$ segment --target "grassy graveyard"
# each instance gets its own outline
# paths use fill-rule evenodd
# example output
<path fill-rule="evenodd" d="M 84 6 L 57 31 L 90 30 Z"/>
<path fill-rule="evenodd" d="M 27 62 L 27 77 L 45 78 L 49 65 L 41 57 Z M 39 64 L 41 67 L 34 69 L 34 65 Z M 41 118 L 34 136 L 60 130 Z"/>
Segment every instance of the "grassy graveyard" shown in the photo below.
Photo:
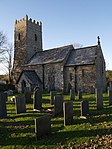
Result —
<path fill-rule="evenodd" d="M 97 111 L 96 109 L 95 94 L 87 95 L 88 94 L 83 95 L 83 99 L 85 99 L 89 100 L 89 104 L 90 114 L 88 119 L 80 118 L 80 106 L 81 100 L 78 100 L 77 96 L 76 99 L 73 103 L 73 110 L 74 114 L 73 119 L 73 124 L 69 126 L 64 126 L 63 119 L 63 117 L 54 117 L 53 114 L 53 107 L 50 103 L 50 98 L 49 93 L 44 93 L 43 96 L 43 108 L 44 108 L 41 112 L 33 111 L 33 105 L 31 104 L 27 104 L 26 107 L 26 113 L 18 114 L 16 114 L 15 105 L 16 104 L 11 101 L 11 96 L 8 97 L 7 106 L 7 118 L 3 119 L 0 119 L 0 148 L 5 149 L 32 149 L 36 148 L 49 149 L 71 149 L 75 148 L 82 149 L 91 147 L 102 148 L 107 148 L 112 145 L 112 106 L 109 106 L 108 97 L 107 93 L 103 94 L 103 103 L 104 107 L 103 110 L 101 110 Z M 35 126 L 34 119 L 45 114 L 46 113 L 50 113 L 51 115 L 51 124 L 52 134 L 41 139 L 37 141 L 36 142 L 35 133 Z M 64 100 L 69 100 L 69 95 L 64 95 Z"/>

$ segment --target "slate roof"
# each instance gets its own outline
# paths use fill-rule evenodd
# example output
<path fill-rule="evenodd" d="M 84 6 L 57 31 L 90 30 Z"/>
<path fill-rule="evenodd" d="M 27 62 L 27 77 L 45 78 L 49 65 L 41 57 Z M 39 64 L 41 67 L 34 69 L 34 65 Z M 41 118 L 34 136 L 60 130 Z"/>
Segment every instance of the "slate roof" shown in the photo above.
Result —
<path fill-rule="evenodd" d="M 73 45 L 67 45 L 69 46 L 65 46 L 61 47 L 48 50 L 37 52 L 30 60 L 27 65 L 31 65 L 44 64 L 52 63 L 61 62 L 67 58 L 67 60 L 65 64 L 65 66 L 76 66 L 81 65 L 94 64 L 95 60 L 96 52 L 98 47 L 97 45 L 93 46 L 86 47 L 75 49 L 74 49 Z"/>
<path fill-rule="evenodd" d="M 28 81 L 32 84 L 40 83 L 41 84 L 42 83 L 39 77 L 35 71 L 33 70 L 23 70 L 20 75 L 19 78 L 16 83 L 18 84 L 19 81 L 22 75 L 24 74 Z"/>
<path fill-rule="evenodd" d="M 61 47 L 48 50 L 38 52 L 32 57 L 28 63 L 28 65 L 44 64 L 51 63 L 62 62 L 66 57 L 70 51 L 71 50 L 73 49 L 73 45 L 67 45 L 69 46 L 65 46 Z"/>
<path fill-rule="evenodd" d="M 90 64 L 94 64 L 95 60 L 94 62 L 97 50 L 98 47 L 96 46 L 89 46 L 91 47 L 86 47 L 77 49 L 73 49 L 70 54 L 68 59 L 65 65 L 66 66 L 74 66 L 83 65 Z"/>

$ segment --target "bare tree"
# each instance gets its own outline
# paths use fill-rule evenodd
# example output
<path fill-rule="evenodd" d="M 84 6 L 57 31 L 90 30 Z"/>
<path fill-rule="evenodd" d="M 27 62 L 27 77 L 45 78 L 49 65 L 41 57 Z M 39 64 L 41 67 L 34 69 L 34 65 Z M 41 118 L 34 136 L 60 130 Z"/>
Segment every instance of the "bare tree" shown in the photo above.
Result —
<path fill-rule="evenodd" d="M 2 62 L 4 68 L 9 77 L 9 82 L 10 84 L 12 80 L 11 77 L 12 68 L 13 54 L 13 48 L 12 44 L 8 44 L 5 50 L 5 54 L 3 55 L 2 56 L 3 59 Z"/>
<path fill-rule="evenodd" d="M 13 48 L 12 44 L 11 44 L 7 42 L 7 38 L 5 34 L 1 31 L 0 32 L 0 65 L 1 63 L 0 67 L 1 65 L 1 70 L 3 70 L 7 75 L 8 73 L 9 79 L 9 83 L 11 83 L 11 75 L 12 67 L 13 53 Z"/>
<path fill-rule="evenodd" d="M 0 31 L 0 62 L 2 62 L 4 60 L 3 55 L 5 54 L 6 50 L 7 37 L 6 36 L 3 32 Z"/>
<path fill-rule="evenodd" d="M 75 49 L 80 48 L 84 47 L 83 46 L 82 44 L 78 43 L 74 43 L 73 45 Z"/>

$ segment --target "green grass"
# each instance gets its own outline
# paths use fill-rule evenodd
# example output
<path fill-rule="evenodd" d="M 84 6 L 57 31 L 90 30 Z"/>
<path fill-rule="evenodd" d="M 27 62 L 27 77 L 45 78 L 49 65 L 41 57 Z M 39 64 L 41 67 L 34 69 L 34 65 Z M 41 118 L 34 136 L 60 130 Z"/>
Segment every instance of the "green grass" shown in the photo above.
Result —
<path fill-rule="evenodd" d="M 38 117 L 45 114 L 45 112 L 41 112 L 33 111 L 33 105 L 31 104 L 27 104 L 26 107 L 26 113 L 18 114 L 16 114 L 15 105 L 11 100 L 10 102 L 10 96 L 7 103 L 7 118 L 5 119 L 0 119 L 0 148 L 5 149 L 29 149 L 40 148 L 45 149 L 43 148 L 54 149 L 59 148 L 59 149 L 63 147 L 69 149 L 72 145 L 73 147 L 74 145 L 76 149 L 79 145 L 83 145 L 86 141 L 87 142 L 91 139 L 95 139 L 98 135 L 100 136 L 112 133 L 110 130 L 112 122 L 112 107 L 108 105 L 108 100 L 106 92 L 103 96 L 104 106 L 103 110 L 97 111 L 96 109 L 95 96 L 94 94 L 90 95 L 84 95 L 83 98 L 89 100 L 90 114 L 90 118 L 88 119 L 81 119 L 80 116 L 80 106 L 81 100 L 78 100 L 77 96 L 76 99 L 73 103 L 73 112 L 74 110 L 73 124 L 69 126 L 64 127 L 63 122 L 63 117 L 59 117 L 55 118 L 52 114 L 51 120 L 51 124 L 52 134 L 43 138 L 43 139 L 36 141 L 35 135 L 35 131 L 34 120 Z M 43 108 L 48 109 L 46 108 L 51 108 L 54 107 L 50 105 L 50 100 L 49 93 L 45 93 L 43 96 Z M 65 100 L 69 100 L 69 95 L 65 95 L 64 98 Z"/>

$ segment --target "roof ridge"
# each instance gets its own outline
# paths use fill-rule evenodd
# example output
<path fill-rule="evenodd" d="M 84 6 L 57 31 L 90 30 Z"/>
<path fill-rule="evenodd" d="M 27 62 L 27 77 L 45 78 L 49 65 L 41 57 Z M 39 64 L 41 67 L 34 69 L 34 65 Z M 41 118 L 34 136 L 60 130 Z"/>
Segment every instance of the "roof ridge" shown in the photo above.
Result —
<path fill-rule="evenodd" d="M 94 46 L 89 46 L 78 48 L 74 49 L 77 50 L 88 48 L 91 48 L 99 46 L 97 45 L 92 45 Z"/>
<path fill-rule="evenodd" d="M 55 48 L 51 48 L 49 49 L 43 50 L 43 52 L 46 51 L 58 49 L 68 47 L 73 46 L 71 43 L 70 45 L 60 46 Z"/>
<path fill-rule="evenodd" d="M 69 45 L 63 46 L 55 48 L 43 50 L 44 51 L 39 51 L 34 54 L 27 62 L 27 64 L 30 63 L 33 58 L 39 53 L 43 53 L 53 50 L 51 51 L 55 50 L 58 50 L 64 48 L 62 49 L 69 47 L 73 46 L 72 47 L 74 46 L 71 44 Z"/>

